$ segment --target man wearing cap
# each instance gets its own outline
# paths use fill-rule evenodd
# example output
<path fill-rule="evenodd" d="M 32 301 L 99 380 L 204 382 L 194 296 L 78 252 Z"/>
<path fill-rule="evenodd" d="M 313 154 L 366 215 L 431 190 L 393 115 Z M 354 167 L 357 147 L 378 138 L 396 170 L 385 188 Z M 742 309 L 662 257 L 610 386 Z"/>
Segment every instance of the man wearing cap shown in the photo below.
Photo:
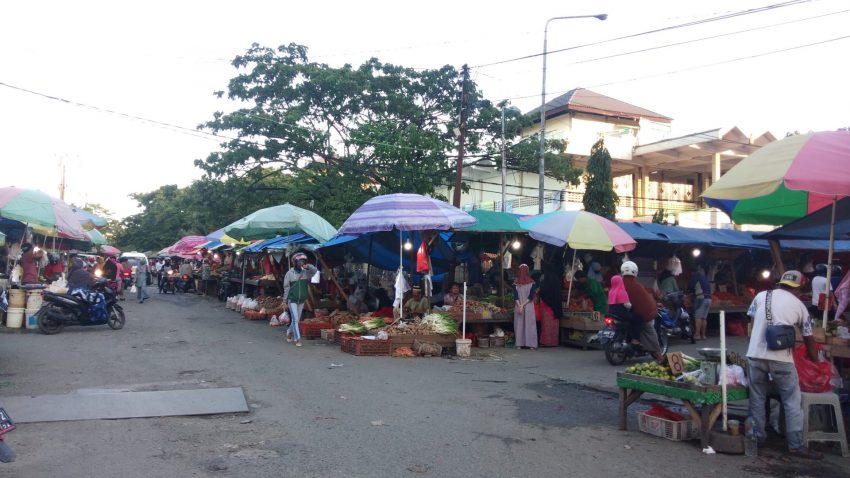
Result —
<path fill-rule="evenodd" d="M 791 270 L 784 273 L 774 290 L 761 292 L 754 298 L 748 313 L 753 319 L 752 333 L 747 354 L 749 385 L 749 411 L 754 419 L 757 437 L 760 442 L 766 438 L 766 420 L 765 403 L 770 379 L 779 392 L 785 413 L 786 425 L 786 439 L 790 454 L 803 458 L 820 459 L 823 455 L 804 446 L 803 439 L 803 419 L 801 407 L 801 393 L 791 348 L 780 350 L 773 350 L 768 347 L 766 336 L 768 312 L 773 326 L 785 325 L 796 327 L 800 330 L 811 360 L 818 362 L 817 353 L 812 335 L 812 325 L 807 308 L 797 297 L 803 276 L 799 271 Z"/>

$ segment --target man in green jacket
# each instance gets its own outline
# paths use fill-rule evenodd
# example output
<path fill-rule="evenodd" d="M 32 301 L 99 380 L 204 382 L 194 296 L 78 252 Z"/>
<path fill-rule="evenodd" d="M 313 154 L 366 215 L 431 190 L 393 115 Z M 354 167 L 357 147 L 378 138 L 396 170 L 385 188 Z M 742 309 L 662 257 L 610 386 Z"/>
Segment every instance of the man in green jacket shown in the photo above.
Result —
<path fill-rule="evenodd" d="M 599 312 L 603 315 L 607 313 L 607 296 L 601 284 L 595 279 L 588 277 L 584 271 L 576 271 L 574 277 L 580 286 L 581 290 L 588 295 L 593 303 L 594 310 Z"/>
<path fill-rule="evenodd" d="M 317 267 L 308 264 L 306 254 L 299 252 L 292 257 L 292 263 L 293 267 L 284 275 L 283 284 L 284 289 L 283 297 L 287 304 L 287 309 L 290 315 L 290 325 L 287 331 L 287 342 L 294 341 L 296 346 L 302 346 L 301 337 L 299 327 L 299 322 L 303 309 L 304 304 L 308 297 L 309 280 L 317 273 Z"/>

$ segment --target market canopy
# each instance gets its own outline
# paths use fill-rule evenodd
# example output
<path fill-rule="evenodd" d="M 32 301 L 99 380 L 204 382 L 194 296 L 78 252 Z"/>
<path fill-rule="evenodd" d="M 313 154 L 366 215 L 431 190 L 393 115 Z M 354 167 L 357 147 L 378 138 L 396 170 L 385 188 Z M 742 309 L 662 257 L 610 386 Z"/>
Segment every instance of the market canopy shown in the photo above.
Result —
<path fill-rule="evenodd" d="M 303 232 L 321 242 L 325 242 L 337 234 L 337 230 L 323 218 L 314 212 L 288 204 L 261 209 L 225 227 L 224 230 L 227 235 L 244 240 L 265 239 L 275 236 L 284 236 L 299 232 Z"/>
<path fill-rule="evenodd" d="M 88 241 L 88 237 L 70 207 L 64 202 L 37 190 L 6 187 L 0 189 L 0 217 L 25 223 L 38 233 L 45 236 L 55 236 L 84 241 Z"/>
<path fill-rule="evenodd" d="M 213 242 L 208 249 L 211 249 L 216 246 L 220 247 L 219 243 L 220 244 L 233 245 L 242 245 L 249 244 L 249 241 L 241 241 L 230 236 L 225 233 L 224 228 L 221 228 L 205 236 L 210 242 Z"/>
<path fill-rule="evenodd" d="M 107 219 L 103 218 L 81 208 L 72 207 L 71 209 L 74 213 L 80 223 L 85 229 L 89 229 L 103 227 L 107 225 Z"/>
<path fill-rule="evenodd" d="M 514 214 L 476 209 L 469 212 L 469 215 L 476 219 L 477 223 L 471 226 L 460 228 L 456 230 L 459 232 L 501 233 L 528 233 L 520 224 L 519 217 Z"/>
<path fill-rule="evenodd" d="M 116 257 L 120 255 L 121 251 L 115 247 L 110 245 L 104 245 L 99 247 L 99 252 L 104 255 Z"/>
<path fill-rule="evenodd" d="M 0 246 L 5 246 L 6 242 L 6 235 L 1 232 L 0 233 Z"/>
<path fill-rule="evenodd" d="M 87 233 L 91 241 L 91 243 L 97 246 L 107 244 L 108 242 L 104 235 L 96 229 L 90 229 Z"/>
<path fill-rule="evenodd" d="M 208 242 L 208 240 L 203 236 L 185 236 L 177 241 L 171 246 L 161 251 L 168 255 L 187 257 L 191 257 L 195 255 L 195 250 L 198 245 Z"/>
<path fill-rule="evenodd" d="M 811 214 L 772 231 L 756 236 L 765 239 L 828 239 L 830 235 L 830 229 L 832 208 L 823 208 Z M 850 238 L 850 197 L 841 200 L 836 202 L 835 218 L 835 238 L 838 240 Z"/>
<path fill-rule="evenodd" d="M 416 194 L 408 194 L 400 193 L 373 197 L 360 206 L 343 224 L 337 233 L 341 235 L 357 235 L 396 230 L 404 231 L 447 230 L 473 226 L 477 221 L 473 216 L 451 205 L 439 200 Z"/>

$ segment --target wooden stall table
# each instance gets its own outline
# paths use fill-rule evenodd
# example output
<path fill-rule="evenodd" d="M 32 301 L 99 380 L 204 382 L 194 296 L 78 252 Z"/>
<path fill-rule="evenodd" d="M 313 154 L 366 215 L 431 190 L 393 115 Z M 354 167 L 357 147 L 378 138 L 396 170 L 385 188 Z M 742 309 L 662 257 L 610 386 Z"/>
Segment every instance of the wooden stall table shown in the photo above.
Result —
<path fill-rule="evenodd" d="M 702 448 L 708 446 L 712 429 L 722 410 L 722 393 L 720 385 L 695 385 L 618 372 L 617 377 L 617 384 L 619 391 L 619 426 L 621 430 L 627 430 L 627 411 L 629 406 L 641 397 L 646 392 L 662 396 L 679 399 L 686 407 L 700 431 Z M 740 386 L 727 386 L 727 402 L 748 399 L 748 388 Z"/>
<path fill-rule="evenodd" d="M 596 343 L 591 343 L 590 339 L 595 336 L 597 332 L 603 328 L 602 314 L 597 311 L 567 311 L 564 318 L 560 319 L 559 324 L 559 340 L 561 344 L 568 345 L 574 345 L 580 347 L 584 350 L 591 348 L 601 349 L 604 347 Z M 580 335 L 582 339 L 576 340 L 575 335 Z"/>

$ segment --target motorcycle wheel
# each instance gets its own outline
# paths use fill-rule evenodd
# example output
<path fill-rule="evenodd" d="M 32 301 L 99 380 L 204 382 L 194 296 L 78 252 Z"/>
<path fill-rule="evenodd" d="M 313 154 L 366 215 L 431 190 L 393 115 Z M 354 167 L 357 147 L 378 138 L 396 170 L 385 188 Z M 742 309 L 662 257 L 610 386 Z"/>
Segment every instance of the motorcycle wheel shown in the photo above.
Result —
<path fill-rule="evenodd" d="M 604 348 L 606 360 L 612 365 L 617 366 L 622 365 L 626 360 L 626 352 L 623 346 L 623 338 L 621 334 L 617 334 Z"/>
<path fill-rule="evenodd" d="M 107 322 L 107 324 L 111 329 L 116 330 L 122 329 L 125 323 L 125 315 L 122 309 L 118 308 L 112 308 L 110 316 Z"/>
<path fill-rule="evenodd" d="M 42 307 L 37 314 L 37 318 L 38 326 L 41 332 L 47 335 L 52 335 L 61 332 L 64 327 L 62 323 L 50 318 L 47 312 L 51 307 Z"/>
<path fill-rule="evenodd" d="M 661 356 L 666 355 L 669 349 L 669 340 L 668 335 L 663 328 L 657 328 L 657 332 L 658 336 L 659 344 L 661 348 Z"/>
<path fill-rule="evenodd" d="M 683 330 L 685 337 L 685 338 L 689 340 L 691 344 L 695 344 L 696 340 L 694 335 L 693 324 L 689 319 L 686 324 L 686 325 L 683 326 Z"/>

